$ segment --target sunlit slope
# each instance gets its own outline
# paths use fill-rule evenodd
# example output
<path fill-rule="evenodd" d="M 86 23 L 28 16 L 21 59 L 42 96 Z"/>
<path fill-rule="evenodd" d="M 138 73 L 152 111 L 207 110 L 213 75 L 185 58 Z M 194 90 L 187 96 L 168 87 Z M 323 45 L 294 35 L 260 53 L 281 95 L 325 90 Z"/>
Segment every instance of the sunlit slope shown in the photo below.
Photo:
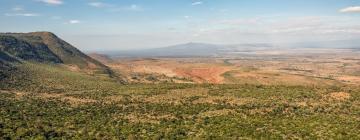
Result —
<path fill-rule="evenodd" d="M 36 62 L 47 63 L 64 64 L 70 67 L 78 69 L 85 71 L 89 73 L 102 73 L 107 74 L 111 76 L 113 75 L 112 71 L 106 66 L 83 53 L 68 43 L 59 38 L 52 33 L 48 32 L 34 32 L 30 33 L 0 33 L 0 48 L 1 54 L 0 58 L 5 64 L 5 60 L 7 61 L 9 57 L 18 60 L 19 62 L 26 61 L 31 61 Z"/>

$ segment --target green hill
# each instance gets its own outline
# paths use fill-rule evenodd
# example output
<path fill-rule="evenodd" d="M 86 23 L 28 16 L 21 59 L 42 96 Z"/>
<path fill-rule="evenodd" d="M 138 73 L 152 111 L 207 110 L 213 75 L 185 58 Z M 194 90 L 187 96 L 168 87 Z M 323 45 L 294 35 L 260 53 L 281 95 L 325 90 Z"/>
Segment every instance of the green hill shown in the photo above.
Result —
<path fill-rule="evenodd" d="M 0 43 L 3 49 L 2 50 L 21 58 L 25 60 L 29 60 L 46 61 L 57 63 L 71 64 L 79 66 L 81 68 L 96 67 L 102 69 L 107 69 L 107 67 L 99 62 L 86 55 L 79 50 L 74 47 L 70 44 L 59 38 L 52 33 L 48 32 L 33 32 L 29 33 L 4 33 L 0 34 L 0 39 L 1 37 Z M 31 57 L 26 57 L 29 55 Z M 19 53 L 19 56 L 16 54 Z"/>
<path fill-rule="evenodd" d="M 53 64 L 61 66 L 73 71 L 80 72 L 92 75 L 99 75 L 109 77 L 114 77 L 119 79 L 112 70 L 100 62 L 88 56 L 70 44 L 61 39 L 52 33 L 48 32 L 34 32 L 30 33 L 0 33 L 0 80 L 3 81 L 7 80 L 6 78 L 18 72 L 15 71 L 21 71 L 20 65 L 27 63 L 33 63 L 42 64 L 53 65 Z M 31 73 L 26 74 L 31 76 Z"/>
<path fill-rule="evenodd" d="M 58 57 L 50 50 L 48 46 L 43 43 L 36 43 L 28 42 L 26 41 L 13 36 L 5 35 L 1 35 L 0 38 L 0 47 L 3 55 L 1 55 L 1 60 L 5 61 L 9 60 L 9 58 L 25 60 L 31 60 L 39 62 L 45 62 L 62 63 L 62 60 Z"/>

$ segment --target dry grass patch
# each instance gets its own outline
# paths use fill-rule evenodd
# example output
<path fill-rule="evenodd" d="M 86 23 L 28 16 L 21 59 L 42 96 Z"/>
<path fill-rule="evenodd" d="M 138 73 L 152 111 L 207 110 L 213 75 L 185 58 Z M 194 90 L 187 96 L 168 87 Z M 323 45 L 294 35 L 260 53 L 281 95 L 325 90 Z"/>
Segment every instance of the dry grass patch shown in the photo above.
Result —
<path fill-rule="evenodd" d="M 75 106 L 88 103 L 94 103 L 98 101 L 91 99 L 83 99 L 72 97 L 66 96 L 63 94 L 53 94 L 43 93 L 39 93 L 41 94 L 37 94 L 36 96 L 41 98 L 42 99 L 49 99 L 53 98 L 58 99 L 64 102 L 70 103 L 71 105 Z"/>
<path fill-rule="evenodd" d="M 303 107 L 305 107 L 309 105 L 305 102 L 298 102 L 294 103 L 298 106 Z"/>
<path fill-rule="evenodd" d="M 221 103 L 230 104 L 234 106 L 237 105 L 242 105 L 253 102 L 256 99 L 250 98 L 240 98 L 224 96 L 208 96 L 206 97 L 200 98 L 192 102 L 192 103 L 197 104 L 203 104 L 207 103 L 212 104 L 219 104 Z"/>
<path fill-rule="evenodd" d="M 19 99 L 27 95 L 28 93 L 16 91 L 12 91 L 14 92 L 10 92 L 15 94 L 15 99 Z"/>
<path fill-rule="evenodd" d="M 10 91 L 4 90 L 0 90 L 0 93 L 6 93 L 15 94 L 15 99 L 19 99 L 27 95 L 28 93 L 16 91 Z"/>
<path fill-rule="evenodd" d="M 165 94 L 155 95 L 145 99 L 145 102 L 158 103 L 168 103 L 181 104 L 181 102 L 185 101 L 187 98 L 199 96 L 202 97 L 206 97 L 208 92 L 208 89 L 202 88 L 190 88 L 188 89 L 178 89 L 172 90 Z"/>
<path fill-rule="evenodd" d="M 119 95 L 112 95 L 114 96 L 109 96 L 104 98 L 104 101 L 107 103 L 121 102 L 124 98 L 123 96 Z"/>
<path fill-rule="evenodd" d="M 163 119 L 167 119 L 165 120 L 171 119 L 175 119 L 175 117 L 171 115 L 157 115 L 157 116 L 149 114 L 128 114 L 130 115 L 126 115 L 125 118 L 126 119 L 133 123 L 145 123 L 160 124 L 160 121 Z"/>
<path fill-rule="evenodd" d="M 181 69 L 179 68 L 174 71 L 179 75 L 184 77 L 188 77 L 198 83 L 215 83 L 217 84 L 224 83 L 224 77 L 221 75 L 224 74 L 226 72 L 231 70 L 232 69 L 228 67 L 219 66 L 215 67 L 207 67 L 189 68 Z"/>
<path fill-rule="evenodd" d="M 64 65 L 64 67 L 65 67 L 69 70 L 75 72 L 79 72 L 82 70 L 76 65 Z"/>
<path fill-rule="evenodd" d="M 252 115 L 258 114 L 263 115 L 267 114 L 273 111 L 274 108 L 256 108 L 258 109 L 253 109 L 249 110 L 249 113 Z"/>
<path fill-rule="evenodd" d="M 311 77 L 303 75 L 292 74 L 282 73 L 278 71 L 253 71 L 251 72 L 238 72 L 233 75 L 235 79 L 243 83 L 259 84 L 268 85 L 330 85 L 335 83 L 333 81 L 324 79 Z"/>
<path fill-rule="evenodd" d="M 83 99 L 72 97 L 66 96 L 63 94 L 58 94 L 40 93 L 36 94 L 23 92 L 15 91 L 4 91 L 0 90 L 0 92 L 6 92 L 10 93 L 15 94 L 15 99 L 20 99 L 27 96 L 31 96 L 36 98 L 45 99 L 43 100 L 54 99 L 58 99 L 62 101 L 62 102 L 66 102 L 71 104 L 72 105 L 76 106 L 81 104 L 90 103 L 94 103 L 98 101 L 91 99 Z"/>
<path fill-rule="evenodd" d="M 220 109 L 222 110 L 217 110 L 204 112 L 199 114 L 199 116 L 204 117 L 211 117 L 220 116 L 232 114 L 236 113 L 236 112 L 235 110 L 227 109 Z"/>
<path fill-rule="evenodd" d="M 343 92 L 334 92 L 332 93 L 331 93 L 328 95 L 331 99 L 336 100 L 342 101 L 347 100 L 351 98 L 351 95 L 349 93 Z"/>

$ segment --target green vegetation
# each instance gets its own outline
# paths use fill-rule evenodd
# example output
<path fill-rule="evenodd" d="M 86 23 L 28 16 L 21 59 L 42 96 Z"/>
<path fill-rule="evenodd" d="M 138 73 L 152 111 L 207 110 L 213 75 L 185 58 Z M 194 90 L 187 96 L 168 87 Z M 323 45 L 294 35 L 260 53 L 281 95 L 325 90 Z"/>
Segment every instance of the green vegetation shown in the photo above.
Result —
<path fill-rule="evenodd" d="M 0 50 L 9 54 L 15 57 L 25 60 L 31 60 L 41 62 L 51 62 L 58 63 L 62 62 L 56 55 L 51 52 L 45 44 L 38 43 L 36 44 L 32 44 L 32 45 L 24 41 L 11 36 L 0 36 Z"/>
<path fill-rule="evenodd" d="M 55 35 L 49 32 L 35 32 L 31 33 L 0 33 L 0 61 L 9 55 L 15 59 L 29 61 L 41 62 L 52 63 L 60 63 L 75 66 L 85 71 L 91 70 L 96 72 L 94 73 L 103 73 L 113 77 L 115 76 L 113 72 L 106 66 L 99 62 L 86 55 L 68 43 L 59 38 Z"/>
<path fill-rule="evenodd" d="M 274 86 L 235 84 L 231 85 L 193 84 L 137 84 L 123 85 L 105 75 L 90 75 L 82 73 L 69 71 L 60 65 L 52 65 L 27 62 L 18 66 L 9 77 L 2 79 L 0 95 L 0 138 L 5 139 L 360 139 L 360 88 L 348 86 L 309 87 L 303 86 L 290 86 L 280 85 Z"/>
<path fill-rule="evenodd" d="M 223 74 L 224 78 L 238 84 L 173 84 L 173 80 L 187 80 L 176 78 L 169 79 L 166 75 L 130 75 L 134 81 L 138 80 L 141 84 L 125 84 L 117 79 L 116 75 L 104 65 L 90 58 L 72 46 L 48 32 L 24 34 L 0 34 L 0 139 L 7 139 L 360 139 L 360 88 L 354 85 L 336 84 L 316 84 L 327 81 L 320 79 L 296 79 L 296 76 L 270 73 L 256 73 L 260 78 L 254 78 L 250 75 L 246 80 L 235 78 L 240 73 L 258 71 L 251 67 L 238 71 L 233 70 Z M 290 82 L 298 82 L 302 80 L 307 80 L 315 82 L 301 86 L 291 86 Z M 144 84 L 142 79 L 161 84 Z M 275 81 L 280 84 L 261 85 Z M 224 60 L 225 65 L 230 65 L 230 60 Z M 96 65 L 97 69 L 90 71 Z"/>

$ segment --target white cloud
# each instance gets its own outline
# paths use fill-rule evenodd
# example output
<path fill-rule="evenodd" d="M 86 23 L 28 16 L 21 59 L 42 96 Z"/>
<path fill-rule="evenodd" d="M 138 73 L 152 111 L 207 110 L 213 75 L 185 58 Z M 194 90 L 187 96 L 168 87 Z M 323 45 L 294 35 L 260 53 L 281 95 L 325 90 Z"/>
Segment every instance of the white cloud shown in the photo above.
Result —
<path fill-rule="evenodd" d="M 301 17 L 292 17 L 263 16 L 259 17 L 238 19 L 220 19 L 212 21 L 206 21 L 206 23 L 199 22 L 187 28 L 188 33 L 193 35 L 197 39 L 205 40 L 199 42 L 215 42 L 231 44 L 235 43 L 248 42 L 291 42 L 314 41 L 339 40 L 346 40 L 360 37 L 360 24 L 359 26 L 360 19 L 354 17 L 332 16 L 323 16 Z"/>
<path fill-rule="evenodd" d="M 38 1 L 51 5 L 59 5 L 63 4 L 63 1 L 61 0 L 38 0 Z"/>
<path fill-rule="evenodd" d="M 11 9 L 13 11 L 24 11 L 24 8 L 21 6 L 16 6 Z"/>
<path fill-rule="evenodd" d="M 92 3 L 88 3 L 88 5 L 99 8 L 108 7 L 112 5 L 106 3 L 100 2 L 90 2 Z"/>
<path fill-rule="evenodd" d="M 6 13 L 3 15 L 10 17 L 18 16 L 27 17 L 34 17 L 39 16 L 41 15 L 36 13 L 30 12 L 29 12 L 26 10 L 21 6 L 16 6 L 12 8 L 11 9 L 12 12 L 8 13 Z"/>
<path fill-rule="evenodd" d="M 135 4 L 132 4 L 129 8 L 129 10 L 137 11 L 141 11 L 143 9 L 141 7 Z"/>
<path fill-rule="evenodd" d="M 340 10 L 340 12 L 345 13 L 360 13 L 360 6 L 351 6 L 353 7 L 348 7 Z"/>
<path fill-rule="evenodd" d="M 76 20 L 70 20 L 66 23 L 71 24 L 77 24 L 81 22 L 82 21 Z"/>
<path fill-rule="evenodd" d="M 5 16 L 10 16 L 8 17 L 13 16 L 19 16 L 28 17 L 32 17 L 41 16 L 39 14 L 33 13 L 6 13 Z"/>
<path fill-rule="evenodd" d="M 201 1 L 196 1 L 198 2 L 194 2 L 190 5 L 193 5 L 194 6 L 203 4 L 203 2 Z"/>

